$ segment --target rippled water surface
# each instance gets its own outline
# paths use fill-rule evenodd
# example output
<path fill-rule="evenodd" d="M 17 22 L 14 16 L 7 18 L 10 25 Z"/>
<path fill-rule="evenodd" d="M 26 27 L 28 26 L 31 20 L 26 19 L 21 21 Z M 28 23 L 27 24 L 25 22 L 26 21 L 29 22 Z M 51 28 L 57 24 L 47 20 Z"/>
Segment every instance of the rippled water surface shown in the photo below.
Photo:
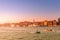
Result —
<path fill-rule="evenodd" d="M 37 29 L 38 28 L 10 28 L 6 27 L 8 28 L 2 27 L 0 29 L 0 40 L 60 40 L 60 32 L 47 32 L 35 33 Z M 39 31 L 47 28 L 39 28 L 38 27 Z M 55 30 L 55 29 L 58 30 L 60 29 L 58 28 L 51 28 Z M 32 32 L 33 32 L 33 33 L 32 34 Z"/>

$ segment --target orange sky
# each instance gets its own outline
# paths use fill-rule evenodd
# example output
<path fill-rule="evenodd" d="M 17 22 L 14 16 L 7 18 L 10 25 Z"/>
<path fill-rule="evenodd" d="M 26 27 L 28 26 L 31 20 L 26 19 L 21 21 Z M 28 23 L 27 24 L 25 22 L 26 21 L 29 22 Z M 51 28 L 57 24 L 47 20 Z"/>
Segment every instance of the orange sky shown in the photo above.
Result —
<path fill-rule="evenodd" d="M 33 21 L 34 18 L 36 21 L 50 20 L 53 20 L 58 18 L 59 16 L 60 18 L 60 0 L 54 0 L 56 1 L 52 0 L 0 0 L 0 23 L 13 22 L 27 21 Z"/>
<path fill-rule="evenodd" d="M 55 20 L 56 19 L 57 21 L 57 18 L 53 18 L 47 17 L 25 17 L 27 18 L 23 17 L 19 18 L 21 17 L 9 17 L 11 18 L 7 17 L 0 17 L 0 23 L 7 23 L 11 22 L 9 23 L 16 22 L 27 21 L 33 21 L 34 18 L 35 21 L 39 21 L 50 20 Z"/>

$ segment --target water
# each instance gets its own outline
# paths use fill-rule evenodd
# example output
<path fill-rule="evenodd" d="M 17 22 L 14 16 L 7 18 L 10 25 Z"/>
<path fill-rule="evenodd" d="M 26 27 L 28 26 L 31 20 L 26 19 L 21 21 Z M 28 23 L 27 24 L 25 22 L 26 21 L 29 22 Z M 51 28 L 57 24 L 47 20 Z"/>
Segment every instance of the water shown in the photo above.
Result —
<path fill-rule="evenodd" d="M 45 29 L 47 29 L 47 27 L 37 27 L 39 28 L 33 27 L 12 27 L 14 28 L 10 27 L 0 27 L 0 40 L 60 40 L 60 32 L 48 32 L 44 32 Z M 60 31 L 60 27 L 54 27 L 56 28 L 52 27 L 52 29 L 56 31 L 59 30 Z M 35 33 L 37 30 L 37 28 L 39 32 L 40 31 L 42 32 L 39 34 Z M 49 28 L 51 28 L 50 26 Z"/>

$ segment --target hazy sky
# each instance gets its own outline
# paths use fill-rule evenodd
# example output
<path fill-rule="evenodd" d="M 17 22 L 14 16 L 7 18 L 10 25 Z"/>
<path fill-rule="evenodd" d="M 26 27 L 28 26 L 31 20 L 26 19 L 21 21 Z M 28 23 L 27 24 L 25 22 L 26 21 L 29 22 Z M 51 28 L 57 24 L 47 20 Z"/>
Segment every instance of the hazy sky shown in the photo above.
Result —
<path fill-rule="evenodd" d="M 34 19 L 37 21 L 39 21 L 47 19 L 48 20 L 55 19 L 59 17 L 60 17 L 60 0 L 0 0 L 0 21 L 1 23 L 8 22 L 16 22 L 28 20 L 26 21 L 32 21 Z"/>

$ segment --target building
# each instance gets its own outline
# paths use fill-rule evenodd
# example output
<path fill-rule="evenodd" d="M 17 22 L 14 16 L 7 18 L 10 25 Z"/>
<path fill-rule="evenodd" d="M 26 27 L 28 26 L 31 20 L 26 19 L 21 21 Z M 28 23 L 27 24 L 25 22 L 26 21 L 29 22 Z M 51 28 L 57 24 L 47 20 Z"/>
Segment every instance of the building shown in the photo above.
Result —
<path fill-rule="evenodd" d="M 40 22 L 33 22 L 32 26 L 33 24 L 33 27 L 39 27 L 40 26 Z"/>
<path fill-rule="evenodd" d="M 57 26 L 57 21 L 55 20 L 53 20 L 53 26 Z"/>
<path fill-rule="evenodd" d="M 42 22 L 44 21 L 40 22 L 40 26 L 43 27 L 44 26 L 44 22 Z"/>
<path fill-rule="evenodd" d="M 46 19 L 44 22 L 44 26 L 47 26 L 48 25 L 48 21 Z"/>
<path fill-rule="evenodd" d="M 49 27 L 53 26 L 53 21 L 48 21 L 48 26 L 51 26 Z"/>

